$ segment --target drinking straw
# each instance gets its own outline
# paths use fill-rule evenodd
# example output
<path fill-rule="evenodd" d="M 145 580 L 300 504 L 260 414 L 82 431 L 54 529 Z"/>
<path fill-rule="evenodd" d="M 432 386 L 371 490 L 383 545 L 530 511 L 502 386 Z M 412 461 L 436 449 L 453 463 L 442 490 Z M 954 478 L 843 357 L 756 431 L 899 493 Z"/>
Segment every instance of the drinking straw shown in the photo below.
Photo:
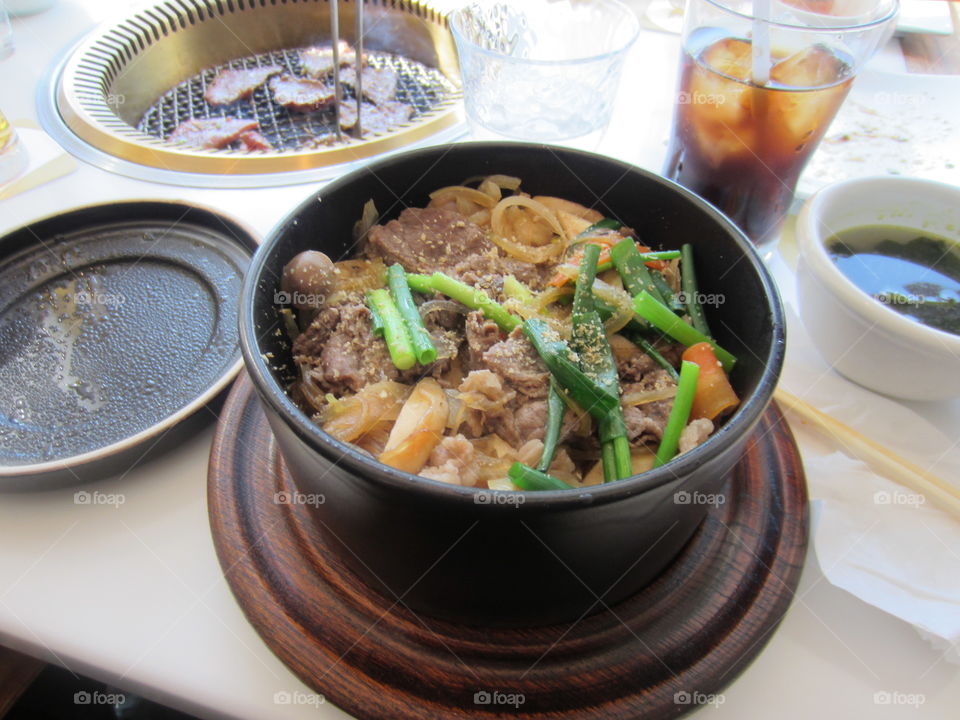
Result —
<path fill-rule="evenodd" d="M 752 63 L 752 78 L 755 85 L 764 87 L 770 80 L 771 57 L 769 27 L 769 22 L 771 18 L 771 0 L 753 0 Z"/>

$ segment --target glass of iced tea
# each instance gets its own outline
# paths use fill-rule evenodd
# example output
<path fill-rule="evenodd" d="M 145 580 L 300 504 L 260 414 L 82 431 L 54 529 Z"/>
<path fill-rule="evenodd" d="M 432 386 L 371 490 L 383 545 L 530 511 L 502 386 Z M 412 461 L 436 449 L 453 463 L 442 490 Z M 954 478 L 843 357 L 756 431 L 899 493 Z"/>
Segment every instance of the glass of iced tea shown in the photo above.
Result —
<path fill-rule="evenodd" d="M 789 210 L 798 177 L 832 121 L 860 68 L 891 35 L 899 0 L 688 0 L 684 23 L 681 65 L 673 127 L 664 174 L 705 198 L 732 219 L 756 245 L 763 246 L 775 239 Z"/>

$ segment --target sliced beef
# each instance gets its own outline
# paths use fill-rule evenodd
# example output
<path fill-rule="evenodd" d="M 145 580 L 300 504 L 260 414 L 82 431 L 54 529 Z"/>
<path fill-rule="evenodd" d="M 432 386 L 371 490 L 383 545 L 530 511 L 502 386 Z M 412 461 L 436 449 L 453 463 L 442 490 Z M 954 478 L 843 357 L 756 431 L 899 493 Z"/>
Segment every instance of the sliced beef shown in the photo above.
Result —
<path fill-rule="evenodd" d="M 469 255 L 489 252 L 493 246 L 487 239 L 482 229 L 455 212 L 434 208 L 409 208 L 404 210 L 398 218 L 383 225 L 374 226 L 370 231 L 367 251 L 370 256 L 383 258 L 386 264 L 401 263 L 408 272 L 426 273 L 450 270 L 459 262 Z"/>
<path fill-rule="evenodd" d="M 460 337 L 455 333 L 441 329 L 429 329 L 431 339 L 438 353 L 438 360 L 426 366 L 417 364 L 407 370 L 401 371 L 397 370 L 397 381 L 405 383 L 414 384 L 422 378 L 428 375 L 438 379 L 450 368 L 452 360 L 459 354 Z"/>
<path fill-rule="evenodd" d="M 517 434 L 522 440 L 544 439 L 547 421 L 548 409 L 547 400 L 534 400 L 521 405 L 514 413 L 515 426 Z"/>
<path fill-rule="evenodd" d="M 518 280 L 524 283 L 533 290 L 538 291 L 544 289 L 549 279 L 553 277 L 555 272 L 553 264 L 538 265 L 525 262 L 509 257 L 498 258 L 504 275 L 512 275 Z"/>
<path fill-rule="evenodd" d="M 475 458 L 475 449 L 471 442 L 461 434 L 443 438 L 439 444 L 433 450 L 427 462 L 427 467 L 421 470 L 419 475 L 452 484 L 467 486 L 475 486 L 479 478 L 479 466 Z"/>
<path fill-rule="evenodd" d="M 679 368 L 681 364 L 681 357 L 686 347 L 679 343 L 658 343 L 655 346 L 659 353 L 675 368 Z"/>
<path fill-rule="evenodd" d="M 333 88 L 325 83 L 308 78 L 303 78 L 287 74 L 271 78 L 269 85 L 275 101 L 292 111 L 301 112 L 310 112 L 328 107 L 334 102 L 335 96 Z"/>
<path fill-rule="evenodd" d="M 637 381 L 627 381 L 621 380 L 621 387 L 624 393 L 648 392 L 652 391 L 661 390 L 676 386 L 676 382 L 667 371 L 658 366 L 656 366 L 644 373 Z"/>
<path fill-rule="evenodd" d="M 467 407 L 464 432 L 473 438 L 495 432 L 508 443 L 516 447 L 517 436 L 512 409 L 510 405 L 516 396 L 516 392 L 504 387 L 502 379 L 490 370 L 474 370 L 467 375 L 457 389 L 461 400 Z"/>
<path fill-rule="evenodd" d="M 340 127 L 344 130 L 350 130 L 355 127 L 357 120 L 357 116 L 356 101 L 346 100 L 340 102 L 339 111 L 339 119 Z M 365 101 L 362 103 L 361 112 L 363 115 L 363 127 L 366 134 L 367 128 L 367 120 L 371 115 L 378 108 L 374 105 Z"/>
<path fill-rule="evenodd" d="M 242 69 L 226 69 L 217 74 L 207 86 L 204 93 L 204 99 L 212 105 L 223 105 L 232 103 L 239 99 L 249 97 L 257 87 L 261 85 L 271 76 L 282 72 L 284 68 L 274 65 Z"/>
<path fill-rule="evenodd" d="M 530 398 L 545 398 L 548 390 L 549 371 L 519 327 L 512 331 L 505 340 L 500 341 L 489 348 L 483 355 L 483 364 L 505 379 L 508 385 Z"/>
<path fill-rule="evenodd" d="M 466 342 L 468 347 L 467 370 L 482 369 L 483 365 L 483 354 L 501 340 L 501 331 L 494 321 L 487 319 L 480 311 L 473 311 L 467 315 L 465 325 Z"/>
<path fill-rule="evenodd" d="M 424 314 L 423 305 L 427 300 L 419 305 L 426 328 L 430 331 L 439 330 L 454 331 L 458 337 L 458 342 L 463 340 L 464 318 L 464 313 L 459 310 L 438 308 Z M 460 305 L 440 296 L 435 296 L 431 299 L 437 299 L 441 302 L 448 303 L 461 309 Z M 415 302 L 417 297 L 415 294 Z"/>
<path fill-rule="evenodd" d="M 306 74 L 313 77 L 319 77 L 331 72 L 334 67 L 333 48 L 332 44 L 322 46 L 311 46 L 300 51 L 300 64 Z M 355 63 L 356 59 L 356 50 L 346 42 L 340 39 L 337 46 L 339 63 L 341 67 Z"/>
<path fill-rule="evenodd" d="M 340 321 L 340 311 L 335 308 L 323 308 L 314 319 L 309 327 L 298 336 L 293 344 L 292 353 L 295 357 L 302 357 L 304 361 L 308 362 L 313 365 L 318 365 L 323 348 L 327 340 Z"/>
<path fill-rule="evenodd" d="M 624 338 L 622 343 L 612 344 L 617 362 L 618 373 L 622 383 L 634 383 L 640 381 L 647 374 L 660 368 L 654 360 L 640 348 Z"/>
<path fill-rule="evenodd" d="M 486 254 L 472 254 L 461 260 L 450 270 L 449 274 L 472 287 L 484 290 L 494 301 L 501 302 L 505 299 L 503 293 L 503 276 L 501 260 L 493 251 Z"/>
<path fill-rule="evenodd" d="M 534 290 L 542 289 L 547 281 L 553 274 L 552 268 L 530 264 L 512 258 L 499 256 L 495 250 L 484 253 L 471 255 L 459 261 L 452 270 L 451 274 L 466 283 L 486 290 L 495 300 L 502 301 L 503 277 L 510 274 Z"/>
<path fill-rule="evenodd" d="M 202 149 L 222 149 L 239 139 L 243 133 L 260 128 L 257 120 L 251 119 L 221 118 L 207 118 L 203 119 L 188 119 L 178 125 L 166 139 L 171 142 L 179 142 Z"/>
<path fill-rule="evenodd" d="M 382 105 L 394 99 L 397 87 L 398 78 L 397 73 L 390 67 L 375 68 L 367 65 L 362 71 L 361 75 L 363 96 L 377 105 Z M 353 65 L 342 68 L 340 75 L 341 82 L 356 88 L 356 69 Z"/>
<path fill-rule="evenodd" d="M 396 102 L 387 102 L 381 105 L 376 105 L 363 101 L 361 110 L 362 114 L 361 122 L 364 137 L 383 133 L 393 129 L 409 121 L 413 113 L 413 107 L 404 103 Z M 340 124 L 343 129 L 348 130 L 354 128 L 357 122 L 356 101 L 342 101 L 340 105 Z"/>
<path fill-rule="evenodd" d="M 386 379 L 395 379 L 397 375 L 384 342 L 372 336 L 370 311 L 365 305 L 356 304 L 343 306 L 339 309 L 340 321 L 324 343 L 320 357 L 320 365 L 323 371 L 323 383 L 328 390 L 336 395 L 343 395 L 345 390 L 357 393 L 365 384 Z"/>
<path fill-rule="evenodd" d="M 669 400 L 657 401 L 641 405 L 624 408 L 624 418 L 630 443 L 635 446 L 644 445 L 655 446 L 661 440 L 673 402 L 670 398 Z"/>
<path fill-rule="evenodd" d="M 274 149 L 271 144 L 259 131 L 248 131 L 241 134 L 239 138 L 245 148 L 249 151 L 268 151 Z"/>
<path fill-rule="evenodd" d="M 684 453 L 696 447 L 704 442 L 712 433 L 714 429 L 713 422 L 706 418 L 700 418 L 692 421 L 684 428 L 679 439 L 678 448 L 678 453 Z"/>

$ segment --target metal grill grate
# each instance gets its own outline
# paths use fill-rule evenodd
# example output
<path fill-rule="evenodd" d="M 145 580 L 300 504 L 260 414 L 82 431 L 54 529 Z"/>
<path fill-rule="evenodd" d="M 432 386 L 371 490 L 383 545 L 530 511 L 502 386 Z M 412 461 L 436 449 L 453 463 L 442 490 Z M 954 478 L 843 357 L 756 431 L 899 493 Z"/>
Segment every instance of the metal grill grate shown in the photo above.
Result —
<path fill-rule="evenodd" d="M 303 182 L 333 175 L 362 160 L 430 139 L 452 138 L 462 133 L 464 124 L 456 49 L 444 13 L 433 7 L 434 0 L 157 0 L 156 4 L 98 28 L 52 70 L 39 110 L 45 129 L 78 157 L 134 177 L 178 184 L 224 187 L 251 187 Z M 221 69 L 280 64 L 289 74 L 302 76 L 298 49 L 331 42 L 334 8 L 339 8 L 341 28 L 348 29 L 343 39 L 353 43 L 362 2 L 364 51 L 373 67 L 391 66 L 398 74 L 397 101 L 413 108 L 412 117 L 394 127 L 386 119 L 400 120 L 394 108 L 384 108 L 381 117 L 362 111 L 363 140 L 344 134 L 345 142 L 336 142 L 333 111 L 297 114 L 275 104 L 268 86 L 260 86 L 251 98 L 226 106 L 211 106 L 202 98 L 207 85 Z M 263 153 L 234 149 L 213 150 L 165 140 L 182 120 L 241 116 L 256 120 L 273 149 Z M 343 85 L 344 99 L 349 103 L 353 89 Z"/>
<path fill-rule="evenodd" d="M 335 143 L 334 113 L 332 109 L 309 113 L 293 112 L 275 102 L 267 82 L 256 88 L 251 97 L 223 106 L 211 106 L 204 98 L 205 87 L 223 70 L 252 68 L 277 64 L 293 75 L 305 76 L 299 60 L 299 49 L 261 53 L 208 69 L 186 80 L 164 94 L 144 114 L 136 129 L 159 139 L 166 139 L 181 122 L 193 118 L 249 118 L 259 121 L 260 131 L 277 151 L 296 151 Z M 369 65 L 376 68 L 389 67 L 397 74 L 396 100 L 411 106 L 413 111 L 410 121 L 396 127 L 405 127 L 424 115 L 455 103 L 460 93 L 439 71 L 399 55 L 368 50 L 365 54 Z M 356 102 L 352 87 L 343 84 L 344 102 Z M 351 142 L 351 138 L 345 134 L 344 141 Z M 243 152 L 226 149 L 219 152 Z M 363 137 L 368 137 L 373 133 L 365 132 Z"/>

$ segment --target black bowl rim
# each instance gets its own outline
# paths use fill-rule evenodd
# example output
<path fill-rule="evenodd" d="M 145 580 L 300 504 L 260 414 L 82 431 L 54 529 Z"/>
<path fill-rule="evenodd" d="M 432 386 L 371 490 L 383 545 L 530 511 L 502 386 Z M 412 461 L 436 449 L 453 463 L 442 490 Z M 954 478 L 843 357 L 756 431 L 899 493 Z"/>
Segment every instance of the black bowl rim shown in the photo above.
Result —
<path fill-rule="evenodd" d="M 699 467 L 722 455 L 728 444 L 744 438 L 757 422 L 771 400 L 779 378 L 785 351 L 785 315 L 776 285 L 750 240 L 724 215 L 712 205 L 680 185 L 660 175 L 623 161 L 589 152 L 539 143 L 466 142 L 453 145 L 427 147 L 393 155 L 342 176 L 313 192 L 273 227 L 252 258 L 243 283 L 240 301 L 240 343 L 245 366 L 260 397 L 304 443 L 334 464 L 339 464 L 367 481 L 446 502 L 477 504 L 492 510 L 524 506 L 540 509 L 569 509 L 586 504 L 608 503 L 655 489 L 688 476 Z M 699 446 L 660 467 L 609 484 L 555 491 L 498 491 L 453 485 L 401 471 L 382 464 L 353 447 L 326 434 L 292 401 L 270 372 L 267 360 L 259 351 L 253 309 L 260 277 L 266 263 L 286 227 L 305 209 L 327 194 L 351 183 L 358 177 L 374 173 L 383 168 L 401 164 L 416 156 L 433 153 L 442 156 L 460 149 L 501 148 L 505 145 L 521 149 L 599 158 L 626 172 L 637 173 L 655 182 L 666 185 L 705 212 L 729 232 L 760 281 L 770 311 L 773 331 L 770 351 L 761 360 L 765 366 L 755 389 L 720 429 Z M 493 502 L 477 503 L 479 492 L 508 496 L 524 495 L 522 503 Z"/>

